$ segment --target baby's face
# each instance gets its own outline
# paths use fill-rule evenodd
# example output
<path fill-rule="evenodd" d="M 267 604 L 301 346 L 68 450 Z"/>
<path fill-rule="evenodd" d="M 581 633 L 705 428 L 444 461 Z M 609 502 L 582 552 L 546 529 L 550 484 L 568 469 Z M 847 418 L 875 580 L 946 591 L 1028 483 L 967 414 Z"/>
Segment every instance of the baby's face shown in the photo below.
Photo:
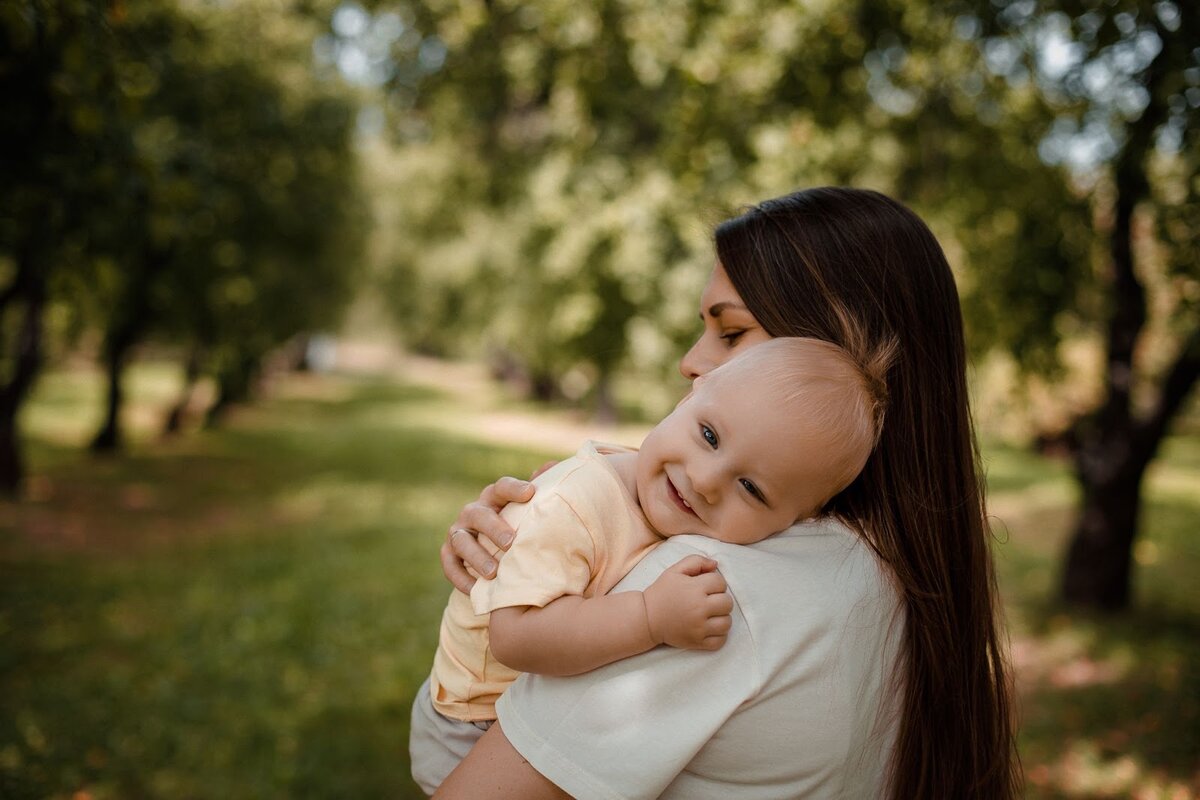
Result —
<path fill-rule="evenodd" d="M 716 375 L 696 380 L 691 394 L 643 440 L 637 463 L 638 501 L 652 526 L 666 537 L 689 532 L 732 543 L 748 544 L 767 538 L 814 510 L 817 501 L 810 487 L 817 485 L 812 456 L 806 444 L 809 437 L 794 405 L 770 402 L 755 379 L 738 380 Z"/>

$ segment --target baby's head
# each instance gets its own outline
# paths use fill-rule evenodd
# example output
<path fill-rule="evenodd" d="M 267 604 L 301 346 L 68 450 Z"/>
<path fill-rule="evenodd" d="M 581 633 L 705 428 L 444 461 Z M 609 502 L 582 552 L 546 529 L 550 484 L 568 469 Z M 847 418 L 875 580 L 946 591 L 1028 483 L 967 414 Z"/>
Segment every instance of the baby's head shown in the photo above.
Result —
<path fill-rule="evenodd" d="M 886 404 L 885 374 L 892 355 L 885 352 L 861 364 L 836 345 L 811 338 L 776 338 L 754 346 L 694 382 L 692 392 L 645 437 L 638 455 L 637 478 L 638 501 L 652 526 L 665 536 L 694 532 L 727 542 L 746 544 L 762 540 L 796 522 L 817 515 L 827 502 L 857 477 L 878 439 Z"/>

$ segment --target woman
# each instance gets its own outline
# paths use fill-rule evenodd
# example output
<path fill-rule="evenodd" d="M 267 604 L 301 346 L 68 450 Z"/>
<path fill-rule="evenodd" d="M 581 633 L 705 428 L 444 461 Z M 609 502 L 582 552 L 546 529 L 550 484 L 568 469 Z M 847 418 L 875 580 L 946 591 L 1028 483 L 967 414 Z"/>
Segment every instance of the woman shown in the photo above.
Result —
<path fill-rule="evenodd" d="M 761 548 L 790 553 L 798 580 L 819 585 L 828 575 L 819 556 L 805 555 L 818 524 L 823 535 L 841 531 L 860 548 L 829 564 L 853 563 L 864 552 L 879 581 L 858 573 L 850 588 L 835 582 L 799 605 L 781 596 L 775 610 L 790 605 L 765 639 L 793 649 L 795 662 L 816 651 L 830 668 L 811 671 L 780 669 L 755 685 L 713 725 L 696 736 L 660 699 L 688 654 L 661 649 L 573 679 L 522 678 L 494 726 L 443 786 L 438 796 L 561 797 L 564 789 L 586 796 L 772 797 L 1011 798 L 1018 786 L 1007 668 L 1004 661 L 978 454 L 968 407 L 962 322 L 955 284 L 942 250 L 924 223 L 904 206 L 876 192 L 822 187 L 767 201 L 720 225 L 715 234 L 717 264 L 700 303 L 705 332 L 681 361 L 681 372 L 692 380 L 747 347 L 776 336 L 815 336 L 857 353 L 896 338 L 900 352 L 888 376 L 889 406 L 880 441 L 860 476 L 828 505 L 824 520 L 790 529 L 759 545 L 716 556 L 740 609 L 758 588 L 755 574 L 734 578 Z M 460 558 L 486 576 L 494 566 L 470 533 L 482 533 L 503 546 L 510 530 L 495 514 L 505 503 L 528 499 L 529 487 L 514 479 L 501 479 L 461 512 L 442 550 L 444 571 L 461 590 L 472 583 Z M 760 657 L 756 642 L 731 639 L 722 652 L 682 667 L 682 686 L 704 687 L 707 673 L 734 663 L 753 673 Z M 631 589 L 689 551 L 671 551 L 666 542 L 626 578 Z M 681 738 L 686 751 L 658 771 L 653 755 Z M 605 708 L 622 708 L 632 720 L 622 727 L 604 722 Z M 587 743 L 615 733 L 627 741 L 588 752 Z M 712 700 L 680 693 L 674 701 L 707 709 Z M 747 773 L 745 753 L 769 753 Z M 633 772 L 610 783 L 603 774 Z"/>

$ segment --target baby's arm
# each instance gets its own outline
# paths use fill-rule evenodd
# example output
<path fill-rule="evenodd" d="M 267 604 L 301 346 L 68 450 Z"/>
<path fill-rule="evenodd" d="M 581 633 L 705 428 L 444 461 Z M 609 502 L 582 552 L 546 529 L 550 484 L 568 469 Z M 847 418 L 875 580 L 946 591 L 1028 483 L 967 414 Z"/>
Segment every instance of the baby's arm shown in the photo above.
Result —
<path fill-rule="evenodd" d="M 560 597 L 543 607 L 519 606 L 502 608 L 491 612 L 489 628 L 492 652 L 500 662 L 517 671 L 560 676 L 579 674 L 649 650 L 662 643 L 686 649 L 717 650 L 724 644 L 731 624 L 732 601 L 715 561 L 694 554 L 673 565 L 643 592 L 625 592 L 589 598 L 573 595 Z"/>

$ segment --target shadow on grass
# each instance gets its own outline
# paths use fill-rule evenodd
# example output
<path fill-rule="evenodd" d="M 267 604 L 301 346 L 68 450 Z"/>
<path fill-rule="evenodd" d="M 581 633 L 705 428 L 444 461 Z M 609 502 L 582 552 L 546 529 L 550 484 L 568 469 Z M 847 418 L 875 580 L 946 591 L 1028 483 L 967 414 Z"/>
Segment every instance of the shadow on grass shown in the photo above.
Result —
<path fill-rule="evenodd" d="M 1022 678 L 1022 751 L 1033 797 L 1130 797 L 1139 789 L 1151 797 L 1148 786 L 1162 786 L 1162 796 L 1191 796 L 1166 792 L 1168 786 L 1197 788 L 1197 754 L 1200 750 L 1200 619 L 1177 611 L 1146 609 L 1116 617 L 1056 612 L 1027 614 L 1028 635 L 1015 644 Z"/>

